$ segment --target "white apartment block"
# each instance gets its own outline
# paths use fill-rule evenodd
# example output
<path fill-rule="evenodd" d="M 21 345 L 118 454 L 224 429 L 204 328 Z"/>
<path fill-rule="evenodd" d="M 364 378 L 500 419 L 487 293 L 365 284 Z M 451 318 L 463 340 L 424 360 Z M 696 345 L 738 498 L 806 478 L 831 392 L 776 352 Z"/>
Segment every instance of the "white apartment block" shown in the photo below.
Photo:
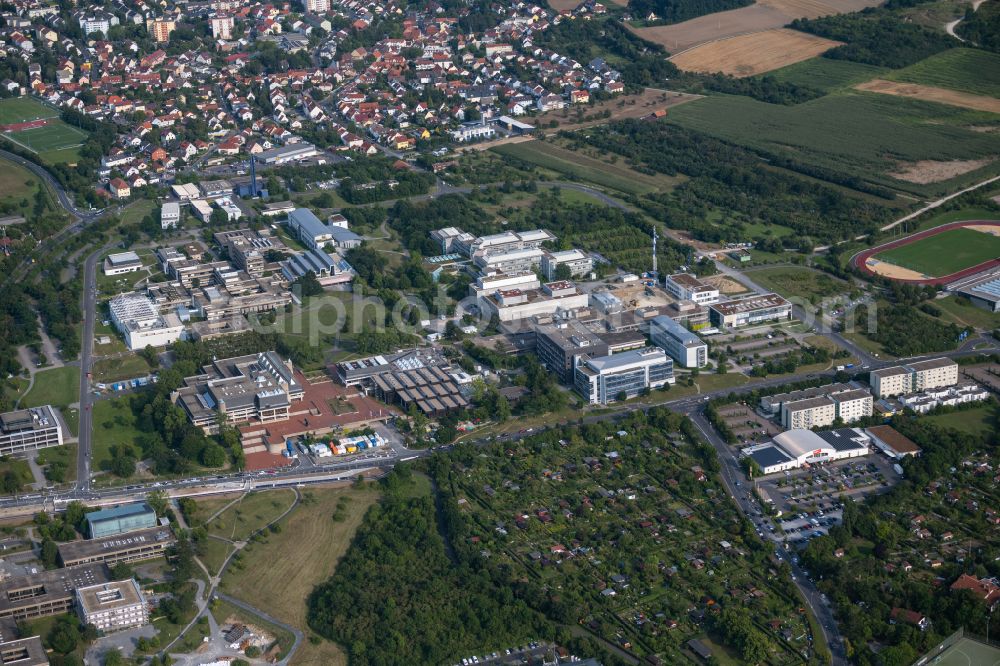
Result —
<path fill-rule="evenodd" d="M 874 399 L 868 391 L 861 389 L 853 389 L 845 391 L 787 402 L 782 405 L 781 420 L 783 428 L 790 429 L 824 427 L 831 425 L 839 418 L 845 423 L 851 423 L 873 414 Z"/>
<path fill-rule="evenodd" d="M 670 294 L 679 299 L 692 301 L 699 305 L 708 305 L 718 303 L 720 296 L 719 289 L 703 282 L 694 275 L 687 273 L 680 273 L 674 275 L 670 275 L 665 278 L 665 288 Z"/>
<path fill-rule="evenodd" d="M 84 624 L 92 624 L 101 632 L 107 633 L 146 625 L 149 621 L 146 603 L 139 586 L 134 579 L 126 579 L 76 589 L 79 610 Z"/>
<path fill-rule="evenodd" d="M 876 397 L 886 397 L 926 391 L 955 385 L 959 382 L 958 364 L 949 358 L 938 358 L 915 362 L 902 366 L 896 366 L 870 371 L 869 382 Z"/>

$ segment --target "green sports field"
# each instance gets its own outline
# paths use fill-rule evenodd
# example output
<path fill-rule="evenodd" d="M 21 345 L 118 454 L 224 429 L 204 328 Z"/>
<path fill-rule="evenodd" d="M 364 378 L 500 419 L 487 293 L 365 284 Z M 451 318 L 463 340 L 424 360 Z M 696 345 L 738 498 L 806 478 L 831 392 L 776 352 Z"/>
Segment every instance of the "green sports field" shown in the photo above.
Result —
<path fill-rule="evenodd" d="M 931 277 L 942 277 L 993 259 L 1000 257 L 1000 237 L 966 228 L 953 229 L 898 247 L 875 254 L 875 259 L 913 270 Z"/>
<path fill-rule="evenodd" d="M 5 133 L 6 137 L 36 153 L 59 150 L 80 145 L 86 140 L 87 136 L 86 132 L 59 121 L 53 121 L 49 124 L 41 127 Z"/>
<path fill-rule="evenodd" d="M 30 97 L 20 97 L 0 100 L 0 125 L 4 125 L 46 118 L 53 118 L 59 115 L 58 111 Z"/>
<path fill-rule="evenodd" d="M 1000 650 L 984 643 L 961 637 L 956 643 L 936 657 L 928 657 L 924 663 L 928 666 L 1000 666 Z"/>

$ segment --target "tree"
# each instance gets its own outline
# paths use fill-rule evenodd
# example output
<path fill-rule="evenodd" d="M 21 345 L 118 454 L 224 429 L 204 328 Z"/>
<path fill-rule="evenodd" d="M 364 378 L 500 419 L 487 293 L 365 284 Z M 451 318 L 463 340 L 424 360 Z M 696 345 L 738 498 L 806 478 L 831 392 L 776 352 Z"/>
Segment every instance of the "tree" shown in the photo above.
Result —
<path fill-rule="evenodd" d="M 314 272 L 310 271 L 304 274 L 293 283 L 293 287 L 296 286 L 301 290 L 301 296 L 306 297 L 310 297 L 319 295 L 323 293 L 323 287 L 319 282 Z"/>
<path fill-rule="evenodd" d="M 247 657 L 252 658 L 256 658 L 260 656 L 261 652 L 260 648 L 254 645 L 251 645 L 246 648 L 245 653 Z"/>
<path fill-rule="evenodd" d="M 40 557 L 43 564 L 48 568 L 55 568 L 57 563 L 58 551 L 56 544 L 52 539 L 47 538 L 43 540 L 40 551 Z"/>
<path fill-rule="evenodd" d="M 21 489 L 21 483 L 16 473 L 12 470 L 7 470 L 0 479 L 0 489 L 2 489 L 5 494 L 12 494 Z"/>
<path fill-rule="evenodd" d="M 209 219 L 210 224 L 217 226 L 224 225 L 229 222 L 229 218 L 226 212 L 220 208 L 213 209 Z"/>
<path fill-rule="evenodd" d="M 162 490 L 157 490 L 147 493 L 146 500 L 150 507 L 155 511 L 157 515 L 162 517 L 166 513 L 169 503 L 169 498 L 166 492 Z"/>
<path fill-rule="evenodd" d="M 554 276 L 556 280 L 569 280 L 573 277 L 571 268 L 566 263 L 561 263 L 557 265 Z"/>
<path fill-rule="evenodd" d="M 207 467 L 222 467 L 226 461 L 226 450 L 217 444 L 211 443 L 203 447 L 201 454 L 201 463 Z"/>

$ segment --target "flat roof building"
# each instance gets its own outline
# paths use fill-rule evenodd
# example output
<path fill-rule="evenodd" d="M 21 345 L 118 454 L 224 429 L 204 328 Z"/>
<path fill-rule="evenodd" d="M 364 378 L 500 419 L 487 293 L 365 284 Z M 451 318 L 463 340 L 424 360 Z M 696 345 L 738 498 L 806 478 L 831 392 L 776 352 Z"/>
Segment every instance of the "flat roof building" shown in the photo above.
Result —
<path fill-rule="evenodd" d="M 63 433 L 60 420 L 54 408 L 47 405 L 0 414 L 0 455 L 11 455 L 64 444 Z"/>
<path fill-rule="evenodd" d="M 305 159 L 319 155 L 317 148 L 312 144 L 304 142 L 300 142 L 266 150 L 257 155 L 256 159 L 264 165 L 279 165 Z"/>
<path fill-rule="evenodd" d="M 3 582 L 3 587 L 0 593 L 0 618 L 11 618 L 15 620 L 27 620 L 66 613 L 74 608 L 76 596 L 75 592 L 78 588 L 108 581 L 108 570 L 104 564 L 91 564 L 78 567 L 41 571 L 27 575 L 9 578 Z"/>
<path fill-rule="evenodd" d="M 104 262 L 103 271 L 105 275 L 116 275 L 139 271 L 144 266 L 139 256 L 133 251 L 109 254 Z"/>
<path fill-rule="evenodd" d="M 900 433 L 891 426 L 887 425 L 867 427 L 864 431 L 869 435 L 876 446 L 891 458 L 901 459 L 907 456 L 916 456 L 920 454 L 921 450 L 913 441 Z"/>
<path fill-rule="evenodd" d="M 677 362 L 683 367 L 696 368 L 704 367 L 708 361 L 707 355 L 708 351 L 707 344 L 684 326 L 667 316 L 661 315 L 650 320 L 649 327 L 650 339 L 653 344 L 662 348 Z"/>
<path fill-rule="evenodd" d="M 547 280 L 555 280 L 560 266 L 565 266 L 568 270 L 568 277 L 573 278 L 585 277 L 592 272 L 594 263 L 593 258 L 577 248 L 563 251 L 545 252 L 541 260 L 541 269 Z"/>
<path fill-rule="evenodd" d="M 78 588 L 76 592 L 80 614 L 84 624 L 92 624 L 101 632 L 108 633 L 146 625 L 149 621 L 147 606 L 139 585 L 134 579 L 117 580 L 86 587 Z"/>
<path fill-rule="evenodd" d="M 0 643 L 0 666 L 46 666 L 50 663 L 45 649 L 39 636 L 31 637 Z"/>
<path fill-rule="evenodd" d="M 709 306 L 710 320 L 714 326 L 722 328 L 737 328 L 749 325 L 754 325 L 772 321 L 786 320 L 791 318 L 792 306 L 787 300 L 776 294 L 770 293 L 736 300 L 713 304 Z"/>
<path fill-rule="evenodd" d="M 838 419 L 845 423 L 851 423 L 865 417 L 872 415 L 874 400 L 870 393 L 863 389 L 850 389 L 798 400 L 783 402 L 781 410 L 781 425 L 786 428 L 804 428 L 825 427 L 831 425 Z"/>
<path fill-rule="evenodd" d="M 606 357 L 610 352 L 608 345 L 597 335 L 582 325 L 573 323 L 556 325 L 544 325 L 536 327 L 536 354 L 539 360 L 548 370 L 556 375 L 562 383 L 571 384 L 574 380 L 575 368 L 578 360 L 586 356 Z"/>
<path fill-rule="evenodd" d="M 109 301 L 109 306 L 112 322 L 123 335 L 130 350 L 144 349 L 146 346 L 161 347 L 180 339 L 183 334 L 184 328 L 177 315 L 171 312 L 161 315 L 155 303 L 145 295 L 137 294 L 122 294 Z"/>
<path fill-rule="evenodd" d="M 843 428 L 829 431 L 819 432 L 803 429 L 793 429 L 775 436 L 771 442 L 752 446 L 742 449 L 741 454 L 752 459 L 760 466 L 762 473 L 766 475 L 798 468 L 806 464 L 822 463 L 863 456 L 869 453 L 870 438 L 858 429 Z"/>
<path fill-rule="evenodd" d="M 175 542 L 169 527 L 158 526 L 106 537 L 75 541 L 58 544 L 59 561 L 66 567 L 102 562 L 110 566 L 120 562 L 128 563 L 152 559 L 163 556 L 167 548 Z"/>
<path fill-rule="evenodd" d="M 576 368 L 574 384 L 577 391 L 592 404 L 608 404 L 624 397 L 628 399 L 639 395 L 646 389 L 659 388 L 674 381 L 672 362 L 663 349 L 656 347 L 648 347 L 607 356 L 581 359 Z"/>
<path fill-rule="evenodd" d="M 147 528 L 155 527 L 157 523 L 156 512 L 145 502 L 138 502 L 86 513 L 89 537 L 96 539 L 108 537 Z"/>
<path fill-rule="evenodd" d="M 169 201 L 162 204 L 160 213 L 161 219 L 161 229 L 177 228 L 180 220 L 180 207 L 178 202 Z"/>
<path fill-rule="evenodd" d="M 719 289 L 702 281 L 692 274 L 688 273 L 679 273 L 665 277 L 665 289 L 676 298 L 691 301 L 699 305 L 710 305 L 718 302 L 720 297 Z"/>
<path fill-rule="evenodd" d="M 876 397 L 896 396 L 956 385 L 959 379 L 958 363 L 951 359 L 942 357 L 933 359 L 912 362 L 908 364 L 872 370 L 869 375 L 869 382 Z"/>

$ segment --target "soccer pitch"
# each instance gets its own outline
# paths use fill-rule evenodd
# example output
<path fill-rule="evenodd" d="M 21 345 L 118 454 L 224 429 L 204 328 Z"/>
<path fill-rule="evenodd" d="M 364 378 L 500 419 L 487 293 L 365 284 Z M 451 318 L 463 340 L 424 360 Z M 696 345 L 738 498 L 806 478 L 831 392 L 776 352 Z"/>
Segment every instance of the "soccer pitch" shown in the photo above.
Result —
<path fill-rule="evenodd" d="M 41 119 L 58 117 L 58 111 L 34 99 L 27 97 L 0 99 L 0 125 L 5 125 Z"/>
<path fill-rule="evenodd" d="M 38 153 L 75 147 L 83 144 L 87 137 L 88 133 L 59 121 L 53 121 L 42 127 L 27 129 L 19 131 L 4 133 L 5 137 L 33 152 Z"/>
<path fill-rule="evenodd" d="M 923 666 L 1000 666 L 1000 650 L 989 645 L 963 637 L 936 657 L 930 658 L 923 662 Z"/>
<path fill-rule="evenodd" d="M 876 254 L 875 259 L 916 271 L 927 276 L 936 277 L 946 276 L 982 263 L 1000 257 L 1000 237 L 966 228 L 957 228 L 944 231 Z"/>

